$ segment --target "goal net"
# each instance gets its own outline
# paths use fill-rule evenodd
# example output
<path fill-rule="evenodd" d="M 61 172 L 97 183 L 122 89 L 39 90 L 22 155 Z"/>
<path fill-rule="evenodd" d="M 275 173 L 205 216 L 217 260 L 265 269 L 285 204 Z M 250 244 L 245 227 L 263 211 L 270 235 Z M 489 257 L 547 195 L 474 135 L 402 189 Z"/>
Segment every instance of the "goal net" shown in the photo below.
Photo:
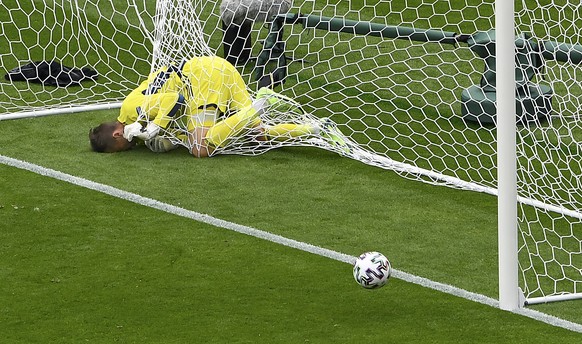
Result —
<path fill-rule="evenodd" d="M 351 146 L 349 152 L 335 150 L 364 163 L 396 171 L 408 179 L 497 195 L 495 81 L 495 0 L 477 1 L 342 1 L 164 0 L 57 0 L 52 2 L 4 0 L 0 4 L 0 60 L 6 71 L 33 61 L 54 60 L 73 68 L 90 67 L 98 72 L 98 78 L 69 87 L 48 86 L 41 83 L 1 81 L 0 119 L 119 106 L 125 95 L 155 69 L 192 56 L 222 55 L 235 64 L 253 94 L 262 86 L 269 86 L 302 105 L 299 112 L 274 114 L 267 120 L 299 122 L 330 117 Z M 516 73 L 518 210 L 520 287 L 528 304 L 582 297 L 582 239 L 581 152 L 582 128 L 578 117 L 582 106 L 582 46 L 579 21 L 582 11 L 580 3 L 567 1 L 516 2 Z M 242 141 L 224 153 L 257 154 L 278 145 L 263 145 L 261 151 Z M 313 138 L 287 142 L 296 145 L 315 145 L 332 150 L 336 148 Z"/>
<path fill-rule="evenodd" d="M 0 4 L 0 64 L 4 70 L 0 90 L 0 119 L 13 118 L 103 108 L 118 107 L 125 94 L 137 84 L 150 69 L 152 53 L 150 37 L 143 34 L 147 32 L 143 21 L 151 23 L 155 2 L 115 1 L 96 0 L 92 1 L 76 0 L 35 1 L 31 0 L 3 0 Z M 61 67 L 78 68 L 88 67 L 98 72 L 96 81 L 82 82 L 78 85 L 67 87 L 53 87 L 50 81 L 67 74 L 61 68 L 39 71 L 38 77 L 28 82 L 9 82 L 5 77 L 9 72 L 30 63 L 39 61 L 57 62 Z"/>

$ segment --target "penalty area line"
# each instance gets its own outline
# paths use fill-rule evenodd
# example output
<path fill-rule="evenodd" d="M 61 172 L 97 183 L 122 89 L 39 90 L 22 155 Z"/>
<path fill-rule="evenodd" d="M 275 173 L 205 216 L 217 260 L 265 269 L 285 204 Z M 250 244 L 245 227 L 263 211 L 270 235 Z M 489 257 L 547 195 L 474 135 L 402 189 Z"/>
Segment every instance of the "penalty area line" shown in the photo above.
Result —
<path fill-rule="evenodd" d="M 265 240 L 346 263 L 351 264 L 355 261 L 356 257 L 314 245 L 298 241 L 251 227 L 238 224 L 176 206 L 113 187 L 20 160 L 0 155 L 0 163 L 9 166 L 21 169 L 96 191 L 121 199 L 183 217 Z M 394 269 L 392 277 L 411 283 L 486 305 L 495 308 L 499 308 L 498 300 L 446 284 L 434 281 Z M 582 333 L 582 325 L 541 312 L 526 308 L 521 308 L 510 312 L 531 318 L 535 320 L 576 332 Z"/>

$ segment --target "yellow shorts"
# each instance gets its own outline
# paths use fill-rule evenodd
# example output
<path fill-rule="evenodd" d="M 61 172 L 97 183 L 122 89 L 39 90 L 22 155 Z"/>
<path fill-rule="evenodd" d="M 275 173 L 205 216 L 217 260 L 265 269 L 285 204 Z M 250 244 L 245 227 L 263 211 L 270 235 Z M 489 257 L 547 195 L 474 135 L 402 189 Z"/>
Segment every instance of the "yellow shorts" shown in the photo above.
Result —
<path fill-rule="evenodd" d="M 188 117 L 187 128 L 189 132 L 193 132 L 194 128 L 201 127 L 211 127 L 217 122 L 220 112 L 217 108 L 211 107 L 206 107 L 208 108 L 199 109 L 191 113 Z"/>

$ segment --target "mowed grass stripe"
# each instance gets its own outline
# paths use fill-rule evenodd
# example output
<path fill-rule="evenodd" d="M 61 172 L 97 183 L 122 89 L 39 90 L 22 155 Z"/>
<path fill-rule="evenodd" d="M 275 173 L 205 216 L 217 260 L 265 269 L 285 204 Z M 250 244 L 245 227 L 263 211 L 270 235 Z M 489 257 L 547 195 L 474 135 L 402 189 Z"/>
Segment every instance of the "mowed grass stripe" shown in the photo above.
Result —
<path fill-rule="evenodd" d="M 179 207 L 102 184 L 20 160 L 0 155 L 0 163 L 32 172 L 110 195 L 125 200 L 173 214 L 192 219 L 200 222 L 219 227 L 311 253 L 346 263 L 352 264 L 355 257 L 321 247 L 298 241 L 250 227 L 219 219 L 215 217 Z M 498 307 L 498 302 L 492 298 L 417 276 L 395 269 L 394 277 L 402 280 L 493 307 Z M 582 333 L 582 325 L 534 310 L 524 308 L 513 311 L 514 313 L 569 330 Z"/>

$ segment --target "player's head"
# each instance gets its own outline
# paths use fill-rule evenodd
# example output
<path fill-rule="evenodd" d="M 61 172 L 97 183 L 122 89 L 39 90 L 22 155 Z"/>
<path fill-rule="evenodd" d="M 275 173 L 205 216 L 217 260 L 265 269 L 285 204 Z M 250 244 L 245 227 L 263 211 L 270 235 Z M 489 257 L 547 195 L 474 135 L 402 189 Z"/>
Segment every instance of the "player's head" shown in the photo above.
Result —
<path fill-rule="evenodd" d="M 135 142 L 131 142 L 123 137 L 123 133 L 124 125 L 117 121 L 113 122 L 109 122 L 103 123 L 89 131 L 89 138 L 92 150 L 96 152 L 100 152 L 109 153 L 127 150 L 131 148 L 135 145 Z"/>

